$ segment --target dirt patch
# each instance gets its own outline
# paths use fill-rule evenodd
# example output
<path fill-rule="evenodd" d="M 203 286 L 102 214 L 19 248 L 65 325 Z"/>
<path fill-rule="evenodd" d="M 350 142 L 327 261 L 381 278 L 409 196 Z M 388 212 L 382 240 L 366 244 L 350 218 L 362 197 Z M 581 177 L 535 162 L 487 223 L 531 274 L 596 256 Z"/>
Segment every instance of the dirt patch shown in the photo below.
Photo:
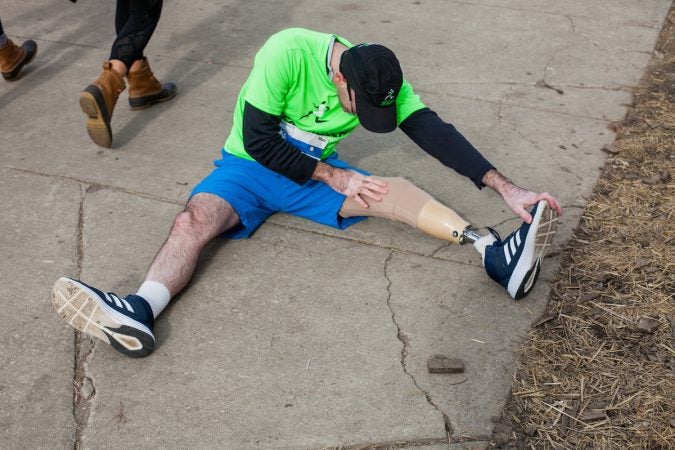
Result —
<path fill-rule="evenodd" d="M 493 436 L 491 448 L 617 449 L 675 449 L 675 5 L 665 23 L 650 65 L 638 88 L 624 121 L 611 125 L 617 136 L 614 145 L 604 148 L 608 158 L 578 227 L 561 256 L 561 268 L 554 281 L 547 311 L 530 333 L 520 353 L 511 396 Z"/>

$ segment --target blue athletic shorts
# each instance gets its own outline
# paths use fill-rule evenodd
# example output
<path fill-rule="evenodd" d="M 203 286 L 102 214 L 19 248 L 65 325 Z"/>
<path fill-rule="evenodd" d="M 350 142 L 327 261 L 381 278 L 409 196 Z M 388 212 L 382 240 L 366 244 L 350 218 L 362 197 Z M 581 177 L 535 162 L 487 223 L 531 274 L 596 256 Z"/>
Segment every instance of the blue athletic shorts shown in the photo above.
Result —
<path fill-rule="evenodd" d="M 269 217 L 275 213 L 282 212 L 301 217 L 335 228 L 344 229 L 353 224 L 365 219 L 365 217 L 342 218 L 338 214 L 346 196 L 335 191 L 325 183 L 312 180 L 300 185 L 283 176 L 268 169 L 258 163 L 232 155 L 222 149 L 222 159 L 214 161 L 215 169 L 193 189 L 191 196 L 201 193 L 210 193 L 224 199 L 232 206 L 239 216 L 240 224 L 224 233 L 223 237 L 234 239 L 247 238 Z M 368 175 L 366 171 L 353 167 L 342 161 L 334 154 L 322 161 L 337 168 L 350 169 Z"/>

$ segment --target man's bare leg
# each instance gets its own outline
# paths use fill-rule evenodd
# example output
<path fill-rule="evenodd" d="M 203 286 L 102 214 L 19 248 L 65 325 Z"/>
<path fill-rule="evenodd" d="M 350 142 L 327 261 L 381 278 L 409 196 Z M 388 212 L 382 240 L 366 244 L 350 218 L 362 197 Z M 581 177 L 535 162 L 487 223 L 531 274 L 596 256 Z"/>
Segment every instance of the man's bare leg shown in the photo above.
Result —
<path fill-rule="evenodd" d="M 206 244 L 215 237 L 238 223 L 239 217 L 225 200 L 211 194 L 200 193 L 190 199 L 184 211 L 177 215 L 170 233 L 151 265 L 145 281 L 137 294 L 120 297 L 113 293 L 105 292 L 72 278 L 62 277 L 56 282 L 52 291 L 52 297 L 55 309 L 62 319 L 79 331 L 108 343 L 123 354 L 133 357 L 148 356 L 155 349 L 155 339 L 153 334 L 154 320 L 169 302 L 171 297 L 183 289 L 193 274 L 200 253 Z"/>
<path fill-rule="evenodd" d="M 184 211 L 178 214 L 168 237 L 156 256 L 149 269 L 145 280 L 164 284 L 172 297 L 183 289 L 189 281 L 195 269 L 200 254 L 205 245 L 213 239 L 239 223 L 239 217 L 230 204 L 221 198 L 212 194 L 200 193 L 190 199 Z"/>

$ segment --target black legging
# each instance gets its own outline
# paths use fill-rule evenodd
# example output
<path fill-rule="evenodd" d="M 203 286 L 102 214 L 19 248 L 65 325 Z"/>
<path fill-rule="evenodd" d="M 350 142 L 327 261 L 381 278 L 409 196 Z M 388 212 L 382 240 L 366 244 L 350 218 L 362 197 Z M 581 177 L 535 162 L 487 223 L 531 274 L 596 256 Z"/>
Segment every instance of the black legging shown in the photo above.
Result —
<path fill-rule="evenodd" d="M 117 36 L 112 46 L 110 59 L 121 60 L 129 70 L 134 61 L 143 59 L 143 51 L 150 39 L 158 23 L 162 8 L 163 0 L 117 0 L 115 26 Z"/>
<path fill-rule="evenodd" d="M 4 34 L 4 32 L 2 26 L 1 19 L 0 21 L 0 36 Z"/>

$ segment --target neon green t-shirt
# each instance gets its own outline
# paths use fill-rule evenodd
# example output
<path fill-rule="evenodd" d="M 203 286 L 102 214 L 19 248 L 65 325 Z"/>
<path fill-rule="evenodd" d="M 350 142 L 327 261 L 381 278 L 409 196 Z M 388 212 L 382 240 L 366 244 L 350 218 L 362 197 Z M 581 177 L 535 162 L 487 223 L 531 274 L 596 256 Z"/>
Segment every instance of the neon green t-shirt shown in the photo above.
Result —
<path fill-rule="evenodd" d="M 224 145 L 227 152 L 246 159 L 253 160 L 244 148 L 242 128 L 244 106 L 245 102 L 271 115 L 280 116 L 282 120 L 304 131 L 320 135 L 327 140 L 320 159 L 325 159 L 334 152 L 338 142 L 352 132 L 359 124 L 358 116 L 343 111 L 338 98 L 337 90 L 328 73 L 327 57 L 330 46 L 335 40 L 351 48 L 351 43 L 338 36 L 299 28 L 290 28 L 272 35 L 255 56 L 253 68 L 240 92 L 234 113 L 232 130 Z M 414 112 L 425 107 L 408 82 L 404 80 L 397 101 L 397 123 L 399 124 Z"/>

